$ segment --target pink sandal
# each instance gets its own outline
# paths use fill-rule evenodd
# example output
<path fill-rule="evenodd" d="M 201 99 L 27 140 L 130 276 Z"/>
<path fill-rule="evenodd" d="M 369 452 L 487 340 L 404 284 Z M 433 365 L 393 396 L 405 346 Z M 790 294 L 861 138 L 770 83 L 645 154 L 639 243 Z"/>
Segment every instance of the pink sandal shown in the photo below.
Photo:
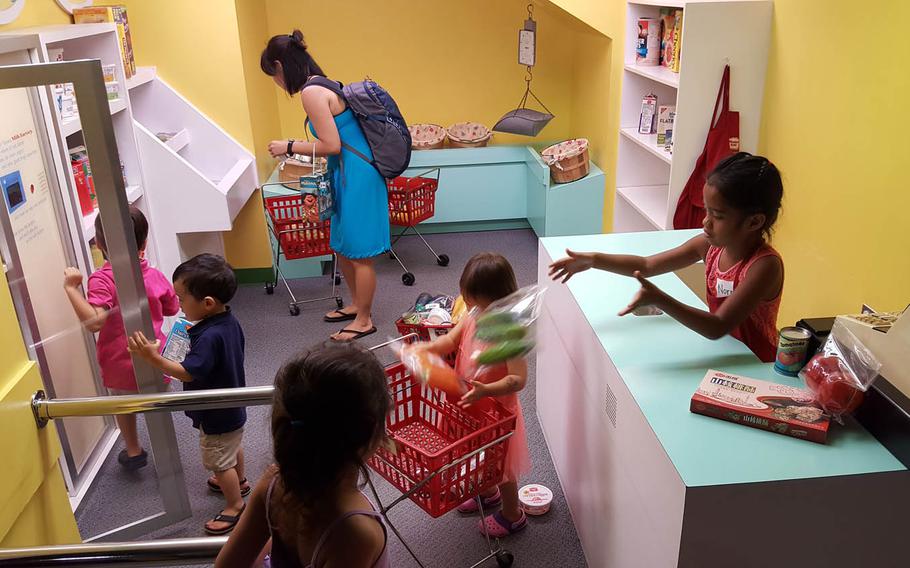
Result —
<path fill-rule="evenodd" d="M 479 511 L 479 506 L 476 498 L 474 498 L 464 502 L 456 508 L 459 513 L 465 515 L 470 515 Z M 479 498 L 483 499 L 483 505 L 485 509 L 489 508 L 490 510 L 500 504 L 502 499 L 501 494 L 497 486 L 495 493 L 491 496 L 487 497 L 482 496 Z"/>
<path fill-rule="evenodd" d="M 527 527 L 528 523 L 527 517 L 522 510 L 520 520 L 513 523 L 509 521 L 502 516 L 501 511 L 498 511 L 482 519 L 478 524 L 479 531 L 483 534 L 485 528 L 490 537 L 497 538 L 503 538 L 512 535 L 521 531 Z"/>

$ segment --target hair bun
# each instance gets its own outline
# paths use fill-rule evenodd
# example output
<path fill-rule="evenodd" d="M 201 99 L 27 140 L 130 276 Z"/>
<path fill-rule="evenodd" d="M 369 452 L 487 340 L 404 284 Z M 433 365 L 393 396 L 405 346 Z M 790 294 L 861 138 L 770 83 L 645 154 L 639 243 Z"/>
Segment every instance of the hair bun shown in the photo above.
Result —
<path fill-rule="evenodd" d="M 296 29 L 288 36 L 293 40 L 300 44 L 306 50 L 306 46 L 304 42 L 304 38 L 303 33 L 298 29 Z"/>

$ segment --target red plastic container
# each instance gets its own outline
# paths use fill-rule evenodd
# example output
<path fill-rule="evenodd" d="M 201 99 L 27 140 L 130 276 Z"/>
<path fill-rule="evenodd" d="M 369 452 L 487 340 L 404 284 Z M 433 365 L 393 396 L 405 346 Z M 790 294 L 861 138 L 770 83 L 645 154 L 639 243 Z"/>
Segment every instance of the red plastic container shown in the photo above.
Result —
<path fill-rule="evenodd" d="M 410 324 L 403 321 L 400 317 L 395 323 L 398 331 L 401 336 L 412 334 L 418 335 L 416 341 L 424 341 L 426 342 L 434 340 L 436 337 L 447 334 L 450 330 L 454 328 L 454 324 L 450 323 L 440 324 Z M 447 363 L 454 367 L 457 356 L 457 351 L 444 357 Z"/>
<path fill-rule="evenodd" d="M 270 219 L 281 250 L 287 259 L 299 259 L 333 254 L 330 245 L 330 221 L 314 222 L 308 220 L 301 195 L 295 196 L 285 196 L 269 197 L 264 200 L 265 206 Z"/>
<path fill-rule="evenodd" d="M 368 461 L 370 467 L 403 493 L 407 493 L 431 474 L 514 430 L 517 418 L 494 399 L 484 399 L 466 409 L 446 401 L 444 393 L 423 385 L 410 376 L 402 364 L 395 364 L 386 369 L 394 407 L 387 420 L 386 430 L 395 447 L 395 452 L 383 447 Z M 434 518 L 447 513 L 462 503 L 499 484 L 503 478 L 506 453 L 511 438 L 507 438 L 433 477 L 409 498 Z"/>
<path fill-rule="evenodd" d="M 435 194 L 438 187 L 438 179 L 422 177 L 398 177 L 388 181 L 389 213 L 390 224 L 405 227 L 412 226 L 429 219 L 435 215 Z"/>

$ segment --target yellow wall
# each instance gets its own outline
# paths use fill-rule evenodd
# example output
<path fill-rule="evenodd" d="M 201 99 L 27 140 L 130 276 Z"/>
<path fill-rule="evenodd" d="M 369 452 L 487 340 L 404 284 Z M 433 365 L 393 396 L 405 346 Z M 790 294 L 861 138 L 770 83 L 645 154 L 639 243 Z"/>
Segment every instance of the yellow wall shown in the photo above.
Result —
<path fill-rule="evenodd" d="M 904 67 L 909 52 L 901 23 L 910 19 L 910 3 L 882 0 L 860 3 L 840 3 L 837 9 L 819 0 L 775 0 L 771 49 L 762 121 L 760 149 L 780 167 L 784 176 L 785 202 L 775 241 L 786 261 L 787 279 L 780 322 L 787 325 L 801 317 L 856 312 L 864 301 L 879 309 L 901 309 L 910 302 L 910 238 L 907 227 L 910 197 L 905 166 L 910 146 L 903 134 L 903 104 L 910 86 L 910 76 Z"/>
<path fill-rule="evenodd" d="M 479 121 L 490 127 L 507 111 L 516 107 L 524 91 L 524 68 L 517 63 L 517 33 L 527 15 L 524 0 L 462 0 L 458 2 L 435 0 L 416 2 L 405 0 L 386 0 L 381 3 L 381 13 L 393 15 L 402 39 L 390 34 L 386 25 L 376 25 L 377 9 L 364 9 L 360 4 L 286 0 L 267 0 L 270 34 L 288 33 L 296 27 L 302 30 L 313 56 L 330 77 L 346 82 L 358 81 L 368 75 L 393 93 L 408 123 L 432 122 L 446 126 L 459 121 Z M 576 29 L 570 19 L 560 11 L 545 5 L 534 13 L 538 24 L 538 60 L 534 70 L 533 91 L 556 116 L 539 137 L 542 142 L 571 136 L 572 99 L 571 90 Z M 282 132 L 281 138 L 301 137 L 305 115 L 298 97 L 292 98 L 278 92 Z M 530 138 L 495 133 L 493 141 L 500 144 L 528 144 Z"/>

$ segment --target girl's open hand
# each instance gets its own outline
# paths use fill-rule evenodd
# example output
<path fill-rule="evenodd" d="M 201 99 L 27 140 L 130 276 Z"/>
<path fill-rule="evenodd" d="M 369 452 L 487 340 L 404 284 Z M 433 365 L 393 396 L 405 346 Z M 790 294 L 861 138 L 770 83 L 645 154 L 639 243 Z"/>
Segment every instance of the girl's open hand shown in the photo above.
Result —
<path fill-rule="evenodd" d="M 459 406 L 467 407 L 478 400 L 491 395 L 489 386 L 483 383 L 475 381 L 467 381 L 471 388 L 467 393 L 463 395 L 459 402 Z"/>
<path fill-rule="evenodd" d="M 141 331 L 137 331 L 132 336 L 128 338 L 128 349 L 130 353 L 133 353 L 147 360 L 151 360 L 159 354 L 160 341 L 157 340 L 153 342 L 148 340 Z"/>
<path fill-rule="evenodd" d="M 549 267 L 549 275 L 554 281 L 561 280 L 562 283 L 566 283 L 574 274 L 587 270 L 593 267 L 594 261 L 593 253 L 581 253 L 566 249 L 566 253 L 568 256 L 552 263 Z"/>
<path fill-rule="evenodd" d="M 77 268 L 71 267 L 67 267 L 64 271 L 64 288 L 78 288 L 82 284 L 83 278 L 81 271 Z"/>
<path fill-rule="evenodd" d="M 619 312 L 618 316 L 625 316 L 640 307 L 655 305 L 659 307 L 661 302 L 665 295 L 660 289 L 642 275 L 640 271 L 635 271 L 633 275 L 641 285 L 640 289 L 633 298 L 631 302 L 626 308 Z"/>
<path fill-rule="evenodd" d="M 269 143 L 268 148 L 269 152 L 272 157 L 276 157 L 286 156 L 287 150 L 288 140 L 274 140 Z"/>

